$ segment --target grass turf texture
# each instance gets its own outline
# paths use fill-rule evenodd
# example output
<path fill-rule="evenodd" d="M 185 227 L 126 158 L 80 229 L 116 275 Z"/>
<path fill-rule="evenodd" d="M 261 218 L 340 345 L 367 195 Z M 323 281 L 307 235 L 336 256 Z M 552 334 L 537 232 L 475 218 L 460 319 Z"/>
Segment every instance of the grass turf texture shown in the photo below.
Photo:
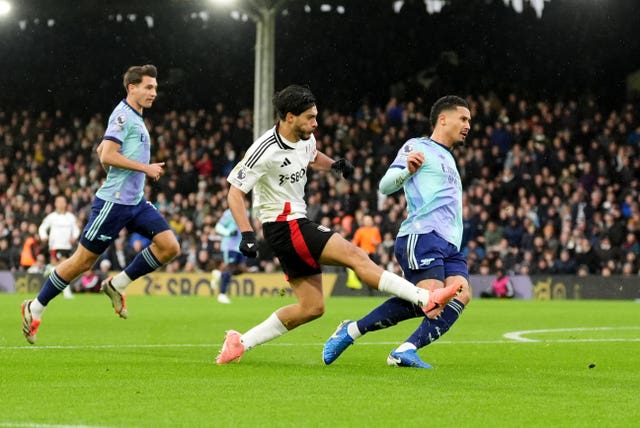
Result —
<path fill-rule="evenodd" d="M 437 367 L 434 371 L 387 367 L 385 360 L 388 352 L 408 336 L 420 320 L 409 320 L 397 326 L 362 337 L 328 368 L 321 361 L 322 345 L 342 319 L 356 319 L 384 300 L 377 298 L 330 298 L 325 316 L 245 354 L 241 363 L 218 366 L 213 362 L 227 328 L 245 331 L 282 305 L 294 302 L 291 298 L 236 298 L 231 305 L 219 305 L 214 298 L 137 296 L 128 298 L 129 320 L 118 319 L 104 295 L 78 295 L 75 300 L 55 299 L 46 313 L 34 347 L 22 337 L 18 306 L 25 295 L 0 294 L 0 426 L 34 426 L 171 427 L 180 426 L 253 427 L 502 426 L 616 426 L 636 426 L 639 415 L 640 304 L 627 301 L 474 301 L 447 336 L 420 351 L 421 358 Z M 538 342 L 519 342 L 502 336 L 517 330 L 574 329 L 524 334 Z"/>

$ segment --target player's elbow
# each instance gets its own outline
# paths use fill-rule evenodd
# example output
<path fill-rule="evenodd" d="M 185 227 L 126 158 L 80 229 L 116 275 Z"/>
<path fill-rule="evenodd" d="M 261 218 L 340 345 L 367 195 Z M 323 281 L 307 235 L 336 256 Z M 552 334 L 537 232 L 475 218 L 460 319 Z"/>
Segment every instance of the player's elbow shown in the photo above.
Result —
<path fill-rule="evenodd" d="M 107 153 L 104 152 L 106 151 L 101 151 L 103 152 L 99 152 L 99 160 L 102 166 L 106 168 L 112 165 L 110 158 Z"/>
<path fill-rule="evenodd" d="M 396 187 L 394 183 L 389 183 L 389 180 L 384 179 L 380 181 L 378 188 L 378 190 L 381 194 L 386 195 L 390 195 L 396 192 L 402 186 L 397 186 Z"/>

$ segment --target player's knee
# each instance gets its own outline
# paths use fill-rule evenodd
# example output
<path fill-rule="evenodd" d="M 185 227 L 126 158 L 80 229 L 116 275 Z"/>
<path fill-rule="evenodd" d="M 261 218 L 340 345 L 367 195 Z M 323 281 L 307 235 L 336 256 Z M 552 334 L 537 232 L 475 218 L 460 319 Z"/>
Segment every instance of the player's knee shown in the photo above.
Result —
<path fill-rule="evenodd" d="M 78 269 L 82 271 L 80 272 L 85 272 L 92 269 L 93 266 L 95 262 L 95 259 L 86 259 L 79 263 L 78 264 Z"/>
<path fill-rule="evenodd" d="M 308 321 L 314 320 L 321 317 L 324 314 L 325 310 L 325 306 L 323 302 L 319 302 L 321 303 L 314 304 L 309 306 L 305 308 L 305 315 Z"/>
<path fill-rule="evenodd" d="M 72 256 L 61 263 L 57 268 L 65 268 L 72 265 L 74 271 L 80 274 L 89 270 L 92 268 L 96 261 L 98 256 L 92 254 L 88 256 L 88 252 L 75 252 Z"/>
<path fill-rule="evenodd" d="M 165 257 L 164 263 L 166 263 L 172 260 L 178 256 L 180 252 L 180 246 L 177 240 L 172 240 L 171 242 L 164 247 L 162 253 L 163 251 L 164 259 Z"/>
<path fill-rule="evenodd" d="M 357 272 L 360 269 L 366 268 L 369 264 L 373 263 L 366 252 L 361 248 L 355 245 L 352 245 L 352 248 L 350 248 L 352 266 L 349 266 Z"/>

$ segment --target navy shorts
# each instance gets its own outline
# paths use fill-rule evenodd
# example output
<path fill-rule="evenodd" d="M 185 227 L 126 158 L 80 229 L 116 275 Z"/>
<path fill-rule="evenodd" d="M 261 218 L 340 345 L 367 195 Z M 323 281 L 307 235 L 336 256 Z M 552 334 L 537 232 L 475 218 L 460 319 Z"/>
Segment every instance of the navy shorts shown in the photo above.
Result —
<path fill-rule="evenodd" d="M 444 239 L 436 231 L 425 234 L 413 234 L 396 238 L 395 246 L 395 255 L 407 279 L 414 284 L 426 279 L 436 279 L 442 281 L 448 276 L 461 275 L 468 279 L 468 270 L 466 260 L 462 253 L 455 246 Z"/>
<path fill-rule="evenodd" d="M 230 265 L 234 265 L 245 264 L 246 262 L 246 257 L 241 253 L 237 251 L 229 250 L 223 252 L 223 256 L 225 264 Z"/>
<path fill-rule="evenodd" d="M 286 276 L 287 280 L 315 275 L 322 272 L 318 261 L 326 244 L 333 234 L 331 230 L 306 218 L 280 222 L 269 222 L 263 224 L 263 232 L 265 240 L 269 243 L 278 259 Z"/>
<path fill-rule="evenodd" d="M 99 198 L 95 197 L 92 205 L 90 218 L 82 233 L 80 243 L 87 249 L 96 254 L 102 254 L 117 237 L 124 227 L 130 232 L 136 232 L 145 237 L 152 240 L 155 235 L 171 228 L 154 206 L 143 198 L 137 205 L 126 205 L 105 201 Z"/>

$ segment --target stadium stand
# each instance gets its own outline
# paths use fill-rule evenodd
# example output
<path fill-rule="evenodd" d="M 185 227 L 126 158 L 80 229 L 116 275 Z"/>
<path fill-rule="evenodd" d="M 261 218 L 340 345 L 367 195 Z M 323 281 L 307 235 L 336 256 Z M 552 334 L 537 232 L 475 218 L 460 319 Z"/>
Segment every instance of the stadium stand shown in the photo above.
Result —
<path fill-rule="evenodd" d="M 502 267 L 513 274 L 572 273 L 585 269 L 591 274 L 639 274 L 640 235 L 639 184 L 640 171 L 638 106 L 630 103 L 607 113 L 600 110 L 595 102 L 529 100 L 511 94 L 504 100 L 492 95 L 469 96 L 474 124 L 465 147 L 455 149 L 465 192 L 463 249 L 468 258 L 470 273 L 479 273 L 481 266 Z M 20 270 L 20 252 L 32 229 L 53 209 L 54 196 L 65 193 L 81 223 L 86 221 L 92 196 L 105 175 L 94 153 L 103 133 L 105 118 L 97 114 L 86 120 L 62 111 L 48 112 L 0 111 L 0 264 L 6 270 Z M 247 109 L 231 113 L 220 102 L 211 110 L 171 111 L 145 118 L 154 142 L 154 159 L 166 162 L 167 174 L 157 183 L 147 185 L 147 198 L 168 216 L 182 246 L 182 256 L 165 268 L 170 271 L 202 271 L 208 268 L 200 250 L 215 249 L 215 221 L 226 207 L 226 175 L 252 141 L 251 114 Z M 377 249 L 380 261 L 389 269 L 397 269 L 389 256 L 390 241 L 404 215 L 405 201 L 401 193 L 386 198 L 376 191 L 378 181 L 401 143 L 410 137 L 429 133 L 428 104 L 422 97 L 402 102 L 393 98 L 384 106 L 364 104 L 351 115 L 329 110 L 321 111 L 316 138 L 325 154 L 349 158 L 357 168 L 351 181 L 337 180 L 333 175 L 312 173 L 309 178 L 309 217 L 350 238 L 365 213 L 373 216 L 385 240 Z M 268 252 L 256 262 L 255 270 L 273 270 L 277 265 Z"/>

